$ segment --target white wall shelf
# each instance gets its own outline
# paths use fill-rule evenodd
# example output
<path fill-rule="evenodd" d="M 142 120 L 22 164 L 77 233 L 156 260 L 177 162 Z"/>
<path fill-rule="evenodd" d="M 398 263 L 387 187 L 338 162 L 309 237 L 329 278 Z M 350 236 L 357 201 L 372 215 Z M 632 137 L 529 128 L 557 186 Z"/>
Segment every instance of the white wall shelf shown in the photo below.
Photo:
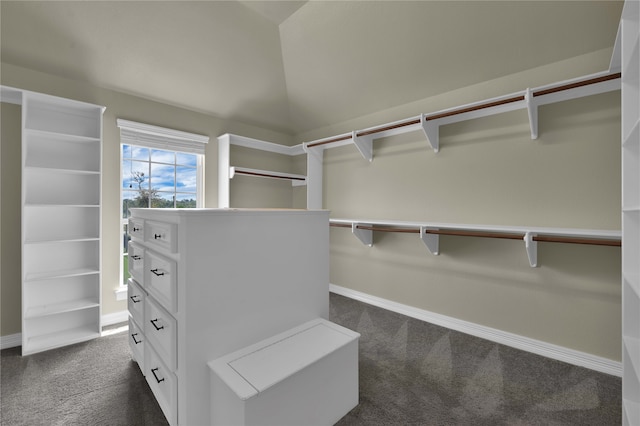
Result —
<path fill-rule="evenodd" d="M 23 335 L 23 349 L 25 344 L 34 353 L 40 352 L 59 347 L 61 342 L 65 342 L 65 345 L 69 345 L 100 337 L 100 332 L 96 332 L 92 318 L 101 310 L 97 307 L 92 309 L 83 310 L 64 313 L 53 316 L 48 316 L 25 320 L 33 329 L 43 330 L 42 334 L 29 336 L 25 339 Z M 61 328 L 50 327 L 51 324 L 61 325 Z M 76 324 L 84 324 L 79 326 Z"/>
<path fill-rule="evenodd" d="M 306 151 L 313 148 L 326 148 L 342 146 L 354 143 L 364 158 L 369 161 L 373 160 L 372 140 L 395 135 L 422 130 L 434 152 L 439 152 L 439 130 L 440 126 L 521 109 L 527 109 L 530 121 L 531 139 L 538 139 L 538 107 L 544 105 L 617 90 L 621 87 L 620 77 L 622 73 L 608 71 L 539 87 L 533 89 L 529 88 L 522 91 L 498 97 L 421 115 L 402 120 L 352 132 L 308 142 L 303 144 Z"/>
<path fill-rule="evenodd" d="M 22 354 L 27 355 L 99 337 L 101 330 L 101 253 L 102 117 L 105 107 L 3 86 L 0 90 L 0 101 L 21 105 L 22 171 Z"/>
<path fill-rule="evenodd" d="M 243 167 L 231 166 L 229 170 L 229 178 L 232 179 L 237 175 L 243 175 L 263 178 L 267 178 L 285 180 L 290 180 L 293 186 L 299 186 L 306 185 L 306 175 L 286 173 L 281 172 L 248 168 Z"/>
<path fill-rule="evenodd" d="M 521 109 L 527 109 L 530 122 L 531 138 L 535 140 L 538 136 L 538 107 L 544 105 L 617 90 L 621 88 L 621 76 L 619 59 L 614 53 L 609 70 L 586 76 L 534 88 L 528 88 L 519 92 L 471 103 L 384 124 L 320 139 L 293 146 L 287 146 L 231 134 L 224 134 L 218 138 L 219 153 L 218 200 L 218 207 L 223 208 L 229 207 L 230 180 L 233 175 L 230 163 L 230 146 L 234 145 L 291 156 L 307 154 L 307 172 L 305 181 L 307 186 L 307 209 L 322 209 L 323 150 L 353 144 L 367 161 L 373 161 L 373 141 L 377 139 L 419 130 L 423 132 L 431 148 L 436 152 L 440 150 L 439 135 L 440 126 Z M 259 173 L 273 177 L 280 172 L 260 170 Z M 637 135 L 638 119 L 633 124 Z M 633 84 L 637 87 L 638 83 L 635 79 Z M 616 41 L 616 49 L 621 44 Z M 624 134 L 634 131 L 629 129 Z"/>
<path fill-rule="evenodd" d="M 523 240 L 531 268 L 537 266 L 537 242 L 551 242 L 610 246 L 621 247 L 621 231 L 563 228 L 529 227 L 478 225 L 472 224 L 457 224 L 433 222 L 414 222 L 344 219 L 330 219 L 330 226 L 337 227 L 350 228 L 355 236 L 365 245 L 373 246 L 373 232 L 387 232 L 410 233 L 418 234 L 430 252 L 435 255 L 439 254 L 439 235 L 492 238 Z"/>
<path fill-rule="evenodd" d="M 230 165 L 230 151 L 232 145 L 284 155 L 291 156 L 303 155 L 305 152 L 302 145 L 292 146 L 287 146 L 245 137 L 231 134 L 224 134 L 218 138 L 218 208 L 230 208 L 230 180 L 237 174 L 247 175 L 256 177 L 291 180 L 293 186 L 307 185 L 307 176 L 276 171 L 254 169 Z"/>
<path fill-rule="evenodd" d="M 99 302 L 94 299 L 78 299 L 72 301 L 56 303 L 57 304 L 49 304 L 31 307 L 25 314 L 25 318 L 27 319 L 51 315 L 85 309 L 99 307 Z"/>

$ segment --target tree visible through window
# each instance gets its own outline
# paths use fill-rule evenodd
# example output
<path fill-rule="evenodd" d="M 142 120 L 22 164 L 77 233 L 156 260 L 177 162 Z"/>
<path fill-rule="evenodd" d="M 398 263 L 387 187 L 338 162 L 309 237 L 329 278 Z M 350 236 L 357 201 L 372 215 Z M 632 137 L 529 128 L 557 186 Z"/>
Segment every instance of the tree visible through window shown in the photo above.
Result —
<path fill-rule="evenodd" d="M 128 280 L 127 249 L 129 237 L 127 231 L 127 222 L 131 208 L 193 208 L 198 207 L 198 185 L 200 169 L 199 154 L 186 153 L 175 151 L 171 151 L 132 145 L 122 144 L 122 196 L 121 201 L 123 240 L 123 285 Z"/>
<path fill-rule="evenodd" d="M 122 145 L 122 180 L 123 184 L 122 193 L 123 217 L 129 217 L 128 209 L 135 207 L 171 208 L 181 208 L 196 207 L 197 193 L 197 159 L 198 155 L 129 145 Z"/>

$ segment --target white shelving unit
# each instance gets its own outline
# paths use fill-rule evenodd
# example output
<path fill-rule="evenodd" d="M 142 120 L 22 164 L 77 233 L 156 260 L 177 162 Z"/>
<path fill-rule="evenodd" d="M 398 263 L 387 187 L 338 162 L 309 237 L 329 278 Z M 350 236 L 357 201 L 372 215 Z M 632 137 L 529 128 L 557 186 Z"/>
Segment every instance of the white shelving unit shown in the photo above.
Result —
<path fill-rule="evenodd" d="M 640 4 L 637 0 L 633 1 L 626 0 L 623 11 L 620 30 L 622 53 L 622 227 L 623 244 L 622 249 L 622 298 L 623 392 L 623 425 L 640 425 L 640 129 Z"/>
<path fill-rule="evenodd" d="M 104 107 L 12 88 L 2 87 L 2 101 L 22 104 L 22 354 L 26 355 L 99 337 L 101 330 L 101 174 L 102 152 L 102 115 Z"/>
<path fill-rule="evenodd" d="M 595 245 L 620 246 L 621 231 L 600 230 L 569 228 L 501 226 L 470 224 L 460 224 L 433 222 L 417 222 L 345 219 L 330 219 L 330 226 L 348 228 L 364 245 L 373 246 L 373 232 L 393 232 L 418 234 L 430 252 L 435 255 L 439 255 L 439 235 L 474 237 L 510 239 L 523 241 L 531 268 L 538 266 L 537 256 L 538 242 L 552 242 Z"/>
<path fill-rule="evenodd" d="M 278 171 L 254 169 L 232 165 L 230 163 L 230 154 L 231 146 L 234 145 L 283 155 L 292 156 L 300 155 L 305 153 L 301 145 L 291 147 L 232 134 L 224 134 L 218 138 L 218 208 L 230 208 L 230 180 L 237 175 L 246 175 L 260 178 L 281 179 L 290 180 L 293 186 L 302 186 L 307 184 L 307 176 Z"/>
<path fill-rule="evenodd" d="M 538 139 L 538 106 L 619 90 L 621 86 L 620 59 L 618 46 L 616 46 L 609 70 L 598 73 L 534 88 L 530 88 L 514 93 L 450 108 L 360 130 L 353 131 L 308 142 L 293 146 L 287 146 L 231 134 L 224 134 L 218 138 L 219 150 L 218 208 L 229 208 L 230 179 L 236 174 L 243 174 L 266 178 L 290 179 L 294 185 L 307 185 L 307 209 L 322 209 L 323 154 L 325 149 L 354 144 L 366 161 L 373 162 L 373 141 L 380 138 L 418 131 L 422 131 L 433 151 L 438 152 L 440 148 L 439 139 L 439 130 L 440 126 L 525 108 L 529 115 L 531 138 Z M 259 150 L 292 156 L 306 154 L 307 160 L 306 176 L 263 170 L 252 170 L 230 165 L 230 145 L 237 145 Z"/>

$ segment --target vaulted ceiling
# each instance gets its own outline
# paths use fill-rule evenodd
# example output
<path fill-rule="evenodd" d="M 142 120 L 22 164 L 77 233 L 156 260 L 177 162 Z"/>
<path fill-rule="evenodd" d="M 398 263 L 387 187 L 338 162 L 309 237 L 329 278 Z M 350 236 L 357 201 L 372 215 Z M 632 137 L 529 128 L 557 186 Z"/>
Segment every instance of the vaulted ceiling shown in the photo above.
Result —
<path fill-rule="evenodd" d="M 198 1 L 48 1 L 42 2 L 1 0 L 1 62 L 88 82 L 103 87 L 219 116 L 295 134 L 414 101 L 462 87 L 614 46 L 622 5 L 619 1 Z"/>

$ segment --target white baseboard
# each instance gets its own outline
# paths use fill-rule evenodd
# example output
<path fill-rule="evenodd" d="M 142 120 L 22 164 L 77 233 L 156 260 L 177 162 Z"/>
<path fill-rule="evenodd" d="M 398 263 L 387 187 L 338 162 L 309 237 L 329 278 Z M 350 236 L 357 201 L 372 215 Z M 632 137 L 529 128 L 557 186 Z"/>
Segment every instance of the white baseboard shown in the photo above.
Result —
<path fill-rule="evenodd" d="M 22 345 L 22 337 L 21 333 L 17 333 L 15 334 L 3 336 L 0 336 L 0 350 L 20 346 Z"/>
<path fill-rule="evenodd" d="M 103 327 L 128 321 L 128 311 L 124 310 L 126 311 L 122 311 L 104 315 L 101 317 Z M 20 346 L 22 345 L 22 337 L 21 333 L 17 333 L 12 335 L 0 336 L 0 350 Z"/>
<path fill-rule="evenodd" d="M 123 310 L 125 311 L 121 311 L 113 313 L 102 315 L 101 321 L 103 327 L 128 321 L 128 310 Z"/>
<path fill-rule="evenodd" d="M 330 291 L 334 293 L 394 312 L 450 329 L 461 332 L 508 346 L 560 361 L 612 375 L 622 377 L 622 363 L 605 358 L 530 338 L 488 327 L 395 302 L 336 285 L 330 283 Z"/>

